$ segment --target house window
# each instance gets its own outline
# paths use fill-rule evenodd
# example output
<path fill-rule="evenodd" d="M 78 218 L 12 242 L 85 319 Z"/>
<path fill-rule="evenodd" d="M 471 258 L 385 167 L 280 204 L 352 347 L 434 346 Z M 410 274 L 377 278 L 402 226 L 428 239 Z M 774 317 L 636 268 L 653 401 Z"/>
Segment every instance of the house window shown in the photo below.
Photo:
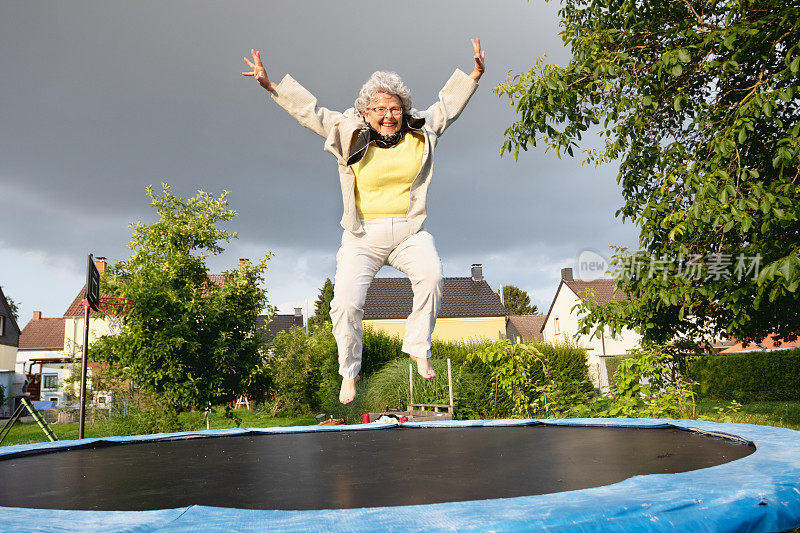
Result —
<path fill-rule="evenodd" d="M 5 326 L 5 316 L 0 316 L 0 336 L 1 338 L 4 334 Z"/>
<path fill-rule="evenodd" d="M 42 384 L 42 388 L 48 390 L 58 389 L 58 374 L 44 374 L 42 377 L 43 381 Z"/>
<path fill-rule="evenodd" d="M 559 318 L 555 317 L 557 318 L 554 318 L 554 332 L 556 335 L 561 333 L 560 328 L 559 322 Z"/>
<path fill-rule="evenodd" d="M 54 407 L 55 406 L 59 404 L 58 403 L 59 398 L 57 397 L 51 397 L 50 396 L 49 401 L 53 402 Z"/>

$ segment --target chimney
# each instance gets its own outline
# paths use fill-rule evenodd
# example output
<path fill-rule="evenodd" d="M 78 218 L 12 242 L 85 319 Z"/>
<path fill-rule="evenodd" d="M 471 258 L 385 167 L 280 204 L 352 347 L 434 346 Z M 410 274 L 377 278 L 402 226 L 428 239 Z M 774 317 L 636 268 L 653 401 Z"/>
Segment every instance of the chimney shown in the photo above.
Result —
<path fill-rule="evenodd" d="M 41 319 L 41 315 L 42 315 L 41 311 L 33 311 L 33 315 L 32 320 L 36 321 Z"/>
<path fill-rule="evenodd" d="M 294 316 L 297 317 L 302 317 L 303 315 L 302 309 L 301 307 L 298 307 L 294 308 Z"/>
<path fill-rule="evenodd" d="M 471 267 L 471 277 L 473 281 L 478 282 L 483 281 L 482 266 L 481 264 L 473 264 Z"/>
<path fill-rule="evenodd" d="M 101 274 L 102 275 L 107 266 L 107 258 L 105 257 L 97 257 L 94 262 L 95 265 L 100 275 Z"/>
<path fill-rule="evenodd" d="M 240 268 L 244 268 L 245 266 L 249 265 L 250 261 L 249 258 L 240 258 L 239 261 L 239 266 Z"/>
<path fill-rule="evenodd" d="M 574 281 L 573 274 L 573 269 L 571 268 L 562 268 L 561 271 L 561 280 L 569 282 Z"/>

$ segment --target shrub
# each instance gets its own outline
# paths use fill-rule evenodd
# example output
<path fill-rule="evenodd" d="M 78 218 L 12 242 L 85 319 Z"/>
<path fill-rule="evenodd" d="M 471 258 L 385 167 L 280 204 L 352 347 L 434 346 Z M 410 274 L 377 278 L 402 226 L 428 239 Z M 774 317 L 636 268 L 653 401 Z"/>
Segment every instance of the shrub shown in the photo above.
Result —
<path fill-rule="evenodd" d="M 410 358 L 399 358 L 389 362 L 369 378 L 365 388 L 363 407 L 366 411 L 381 411 L 389 409 L 406 408 L 410 395 L 409 372 Z M 477 418 L 485 414 L 480 410 L 486 390 L 486 384 L 462 365 L 453 365 L 451 361 L 454 398 L 455 416 L 460 419 Z M 414 403 L 441 404 L 449 404 L 449 390 L 447 376 L 447 361 L 439 359 L 432 359 L 432 364 L 437 375 L 433 380 L 422 379 L 416 372 L 416 368 L 411 368 L 414 379 Z"/>
<path fill-rule="evenodd" d="M 399 336 L 394 336 L 380 330 L 377 330 L 370 327 L 365 327 L 363 335 L 362 364 L 360 374 L 362 379 L 366 378 L 380 369 L 391 360 L 408 356 L 401 351 L 402 340 Z"/>
<path fill-rule="evenodd" d="M 274 378 L 272 391 L 276 402 L 274 410 L 290 413 L 308 413 L 317 408 L 317 392 L 321 379 L 321 374 L 315 367 L 312 355 L 312 344 L 309 337 L 302 328 L 295 327 L 287 332 L 279 332 L 270 342 L 267 354 L 267 359 L 272 370 Z"/>
<path fill-rule="evenodd" d="M 650 349 L 635 350 L 618 365 L 615 374 L 616 387 L 612 391 L 613 401 L 606 411 L 600 412 L 596 416 L 635 417 L 641 416 L 657 418 L 672 417 L 689 417 L 695 414 L 694 399 L 689 382 L 674 379 L 673 372 L 674 367 L 673 358 L 662 350 Z"/>
<path fill-rule="evenodd" d="M 484 370 L 488 370 L 488 378 L 491 384 L 491 393 L 486 397 L 482 410 L 491 412 L 496 416 L 530 416 L 535 412 L 548 413 L 553 402 L 544 397 L 549 393 L 552 399 L 559 397 L 563 409 L 574 403 L 583 401 L 593 393 L 593 388 L 589 379 L 585 351 L 574 343 L 550 344 L 539 342 L 512 344 L 506 339 L 483 347 L 468 359 L 469 364 L 483 364 Z"/>
<path fill-rule="evenodd" d="M 613 390 L 617 385 L 615 374 L 617 369 L 622 361 L 630 357 L 630 355 L 622 355 L 618 356 L 604 357 L 608 379 L 609 388 Z"/>
<path fill-rule="evenodd" d="M 585 349 L 573 342 L 566 341 L 561 343 L 552 344 L 539 341 L 535 341 L 531 343 L 542 355 L 546 365 L 551 375 L 561 380 L 584 383 L 590 383 Z M 533 374 L 536 378 L 545 376 L 536 367 Z"/>
<path fill-rule="evenodd" d="M 176 432 L 194 429 L 196 422 L 192 419 L 202 416 L 198 413 L 192 413 L 193 417 L 181 417 L 179 411 L 175 409 L 166 402 L 150 396 L 142 399 L 134 405 L 109 417 L 105 423 L 109 434 L 116 435 L 128 435 L 149 434 L 165 432 Z"/>
<path fill-rule="evenodd" d="M 793 401 L 800 400 L 800 349 L 770 352 L 752 352 L 703 356 L 690 359 L 687 364 L 687 376 L 698 383 L 697 391 L 700 396 L 714 399 L 735 400 L 744 403 L 754 401 Z"/>

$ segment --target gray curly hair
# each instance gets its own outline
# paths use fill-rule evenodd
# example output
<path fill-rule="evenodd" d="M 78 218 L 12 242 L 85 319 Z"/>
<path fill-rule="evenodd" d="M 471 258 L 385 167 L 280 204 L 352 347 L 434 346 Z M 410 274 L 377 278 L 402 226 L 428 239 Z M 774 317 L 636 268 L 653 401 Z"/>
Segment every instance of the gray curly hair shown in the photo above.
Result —
<path fill-rule="evenodd" d="M 387 93 L 395 95 L 399 97 L 405 114 L 410 113 L 411 107 L 411 92 L 402 79 L 397 73 L 388 71 L 375 71 L 363 85 L 355 102 L 355 107 L 358 112 L 363 115 L 377 93 Z"/>

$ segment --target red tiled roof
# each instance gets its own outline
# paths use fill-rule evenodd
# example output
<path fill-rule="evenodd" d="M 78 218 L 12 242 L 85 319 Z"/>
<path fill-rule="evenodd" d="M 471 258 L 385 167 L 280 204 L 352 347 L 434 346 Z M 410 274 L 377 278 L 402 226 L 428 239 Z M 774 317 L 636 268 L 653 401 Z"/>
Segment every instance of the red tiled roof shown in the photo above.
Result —
<path fill-rule="evenodd" d="M 582 280 L 564 281 L 565 284 L 582 299 L 586 299 L 586 291 L 590 289 L 594 290 L 596 294 L 590 298 L 594 300 L 599 304 L 603 304 L 613 300 L 622 301 L 627 299 L 627 295 L 620 290 L 613 290 L 617 280 L 613 278 L 602 278 L 591 280 Z"/>
<path fill-rule="evenodd" d="M 536 314 L 532 315 L 509 315 L 509 323 L 514 327 L 519 335 L 524 341 L 537 340 L 543 340 L 543 336 L 541 331 L 545 322 L 547 316 L 543 314 Z"/>
<path fill-rule="evenodd" d="M 225 282 L 225 274 L 209 274 L 208 277 L 211 282 L 219 286 L 223 286 Z"/>
<path fill-rule="evenodd" d="M 500 302 L 499 296 L 491 289 L 485 280 L 473 281 L 471 277 L 444 277 L 442 304 L 438 317 L 442 318 L 506 316 L 506 309 Z M 367 292 L 363 319 L 378 319 L 405 318 L 411 313 L 413 294 L 410 279 L 398 278 L 374 278 Z"/>
<path fill-rule="evenodd" d="M 65 322 L 64 318 L 42 318 L 37 320 L 32 320 L 26 325 L 21 334 L 19 340 L 19 349 L 36 350 L 61 350 L 64 348 Z"/>
<path fill-rule="evenodd" d="M 787 349 L 800 348 L 800 338 L 790 342 L 782 342 L 778 347 L 775 341 L 775 336 L 771 336 L 764 339 L 759 343 L 761 345 L 749 343 L 745 348 L 742 343 L 738 343 L 726 349 L 720 351 L 719 353 L 734 353 L 741 352 L 764 351 L 780 350 Z"/>

